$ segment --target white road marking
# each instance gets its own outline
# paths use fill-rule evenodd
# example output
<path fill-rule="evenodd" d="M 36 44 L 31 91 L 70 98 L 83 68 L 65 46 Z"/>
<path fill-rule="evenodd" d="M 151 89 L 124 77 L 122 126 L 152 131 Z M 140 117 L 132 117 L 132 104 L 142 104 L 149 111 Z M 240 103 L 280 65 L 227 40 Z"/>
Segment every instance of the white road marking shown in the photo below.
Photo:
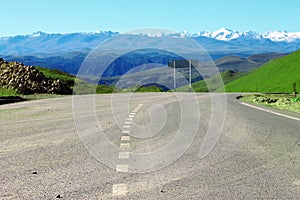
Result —
<path fill-rule="evenodd" d="M 112 190 L 113 196 L 122 196 L 127 194 L 128 193 L 128 189 L 126 184 L 115 184 L 112 186 Z M 132 124 L 133 119 L 143 104 L 139 104 L 130 114 L 124 123 L 123 128 L 128 129 L 130 129 L 130 125 Z M 117 164 L 116 167 L 116 171 L 119 172 L 128 172 L 129 166 L 125 164 Z M 128 159 L 129 157 L 130 152 L 126 151 L 122 152 L 119 152 L 118 159 Z M 130 143 L 121 143 L 120 146 L 121 149 L 126 150 L 130 149 Z M 121 141 L 128 141 L 130 140 L 130 136 L 121 136 Z M 125 134 L 129 134 L 130 132 L 130 130 L 123 130 L 122 133 Z"/>
<path fill-rule="evenodd" d="M 126 195 L 128 191 L 127 186 L 126 184 L 114 184 L 112 188 L 112 192 L 114 196 L 119 196 Z"/>
<path fill-rule="evenodd" d="M 295 117 L 290 116 L 283 114 L 279 113 L 269 110 L 255 106 L 242 102 L 241 103 L 241 104 L 246 106 L 260 110 L 274 114 L 280 116 L 295 120 L 300 121 L 300 119 Z"/>
<path fill-rule="evenodd" d="M 130 140 L 130 136 L 121 136 L 121 141 L 129 141 Z"/>
<path fill-rule="evenodd" d="M 121 143 L 120 146 L 121 149 L 126 149 L 126 150 L 130 149 L 130 143 Z"/>
<path fill-rule="evenodd" d="M 297 180 L 292 183 L 295 185 L 300 186 L 300 180 Z"/>
<path fill-rule="evenodd" d="M 128 172 L 129 166 L 125 164 L 118 164 L 116 167 L 116 171 L 119 172 Z"/>
<path fill-rule="evenodd" d="M 122 133 L 127 134 L 131 133 L 130 132 L 129 130 L 123 130 Z"/>
<path fill-rule="evenodd" d="M 129 152 L 119 152 L 118 159 L 128 159 L 129 157 Z"/>

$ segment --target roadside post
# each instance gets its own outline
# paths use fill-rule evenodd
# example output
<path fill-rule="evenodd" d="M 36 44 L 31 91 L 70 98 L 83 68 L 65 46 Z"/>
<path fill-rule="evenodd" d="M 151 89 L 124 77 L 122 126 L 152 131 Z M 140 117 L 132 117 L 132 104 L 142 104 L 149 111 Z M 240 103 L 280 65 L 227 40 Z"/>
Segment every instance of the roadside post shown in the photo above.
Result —
<path fill-rule="evenodd" d="M 193 61 L 189 60 L 189 88 L 191 93 L 192 89 L 192 86 L 191 73 L 192 62 Z"/>
<path fill-rule="evenodd" d="M 174 59 L 173 63 L 174 73 L 174 77 L 173 75 L 174 79 L 174 90 L 176 93 L 176 62 Z"/>
<path fill-rule="evenodd" d="M 174 91 L 176 92 L 177 85 L 176 80 L 176 68 L 181 69 L 187 69 L 188 71 L 188 78 L 189 92 L 192 92 L 192 68 L 194 68 L 198 66 L 198 60 L 171 60 L 169 61 L 168 62 L 168 66 L 169 68 L 173 68 L 173 73 Z"/>
<path fill-rule="evenodd" d="M 297 97 L 297 85 L 295 81 L 293 84 L 293 89 L 294 97 Z"/>

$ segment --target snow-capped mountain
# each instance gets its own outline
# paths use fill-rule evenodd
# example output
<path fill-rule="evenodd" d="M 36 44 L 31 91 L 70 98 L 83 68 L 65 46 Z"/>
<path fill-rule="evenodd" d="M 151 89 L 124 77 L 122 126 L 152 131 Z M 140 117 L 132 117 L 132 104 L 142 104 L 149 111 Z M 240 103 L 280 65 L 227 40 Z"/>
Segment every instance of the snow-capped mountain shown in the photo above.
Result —
<path fill-rule="evenodd" d="M 222 28 L 218 30 L 217 31 L 204 33 L 204 34 L 200 36 L 203 36 L 213 38 L 219 40 L 227 41 L 238 38 L 239 36 L 240 38 L 240 34 L 239 32 L 230 30 L 225 28 Z"/>
<path fill-rule="evenodd" d="M 259 33 L 251 31 L 241 32 L 224 28 L 212 32 L 208 31 L 202 31 L 195 33 L 184 31 L 176 33 L 164 32 L 160 30 L 156 32 L 138 33 L 132 33 L 133 37 L 128 37 L 128 40 L 138 37 L 140 41 L 149 39 L 149 37 L 154 38 L 153 42 L 160 42 L 160 40 L 155 40 L 155 38 L 165 37 L 190 38 L 198 42 L 207 52 L 214 53 L 216 52 L 224 54 L 240 53 L 247 54 L 252 54 L 274 52 L 288 53 L 300 49 L 300 32 L 272 31 L 264 33 Z M 63 52 L 81 52 L 83 51 L 88 52 L 105 40 L 113 37 L 122 33 L 107 31 L 99 31 L 87 33 L 73 33 L 63 34 L 57 33 L 53 34 L 45 33 L 40 31 L 31 34 L 6 37 L 0 37 L 0 55 L 24 55 L 47 54 L 59 54 Z"/>
<path fill-rule="evenodd" d="M 230 41 L 236 39 L 248 38 L 248 39 L 252 38 L 253 39 L 270 39 L 271 41 L 278 42 L 293 42 L 296 40 L 300 40 L 300 32 L 290 32 L 290 33 L 286 31 L 272 31 L 264 33 L 258 33 L 253 31 L 249 31 L 241 32 L 235 30 L 231 30 L 226 28 L 222 28 L 220 29 L 215 31 L 209 32 L 211 31 L 202 31 L 195 33 L 191 33 L 187 31 L 182 31 L 178 33 L 166 33 L 162 32 L 152 33 L 139 33 L 139 35 L 141 35 L 151 37 L 183 37 L 181 38 L 188 37 L 205 37 L 218 40 L 221 41 Z"/>
<path fill-rule="evenodd" d="M 243 37 L 251 37 L 257 39 L 269 39 L 275 42 L 293 42 L 300 39 L 300 32 L 289 33 L 285 31 L 275 31 L 263 33 L 260 34 L 252 31 L 242 32 L 234 31 L 227 29 L 223 29 L 225 28 L 221 29 L 212 33 L 212 38 L 218 39 L 221 40 L 230 40 Z M 220 34 L 216 36 L 218 36 L 220 35 L 224 37 L 217 37 L 213 35 Z"/>
<path fill-rule="evenodd" d="M 273 41 L 279 41 L 279 42 L 283 41 L 288 42 L 292 42 L 296 40 L 299 40 L 300 38 L 300 32 L 290 32 L 282 31 L 284 32 L 276 31 L 271 31 L 273 32 L 269 32 L 262 34 L 262 37 L 265 38 L 269 39 Z"/>
<path fill-rule="evenodd" d="M 167 37 L 167 44 L 169 48 L 177 48 L 178 41 L 186 41 L 186 38 L 190 38 L 199 44 L 209 55 L 212 59 L 216 59 L 231 55 L 236 55 L 245 58 L 251 55 L 260 54 L 271 56 L 284 55 L 300 49 L 300 33 L 292 33 L 275 31 L 264 33 L 258 33 L 251 31 L 241 32 L 224 28 L 214 31 L 202 31 L 195 33 L 184 31 L 176 33 L 172 32 L 165 32 L 162 30 L 157 30 L 153 32 L 145 30 L 145 34 L 137 32 L 124 34 L 116 32 L 106 31 L 100 31 L 88 33 L 67 33 L 69 34 L 37 32 L 31 34 L 6 37 L 0 37 L 0 56 L 6 60 L 22 62 L 28 65 L 34 65 L 58 69 L 75 75 L 88 54 L 100 44 L 106 40 L 122 34 L 121 42 L 117 42 L 112 51 L 108 51 L 107 57 L 118 53 L 118 48 L 121 50 L 133 44 L 138 47 L 138 43 L 155 45 L 156 44 L 161 44 L 163 37 Z M 157 53 L 158 49 L 153 52 L 144 52 L 142 48 L 139 55 L 135 54 L 125 56 L 126 59 L 121 59 L 116 62 L 116 71 L 109 71 L 111 74 L 118 75 L 122 74 L 124 69 L 129 66 L 134 66 L 144 64 L 139 61 L 144 61 L 156 63 L 162 63 L 168 60 L 175 59 L 173 55 L 168 52 L 163 52 Z M 235 70 L 250 69 L 253 63 L 252 62 L 235 65 L 230 65 L 230 69 Z M 182 47 L 186 52 L 193 52 L 190 45 L 183 42 Z M 264 62 L 269 61 L 263 56 L 258 56 L 258 60 Z M 225 66 L 221 64 L 220 67 L 224 68 Z"/>
<path fill-rule="evenodd" d="M 212 32 L 208 31 L 202 31 L 197 33 L 181 32 L 181 34 L 187 37 L 198 37 L 200 36 L 214 39 L 224 41 L 228 41 L 241 38 L 265 39 L 270 39 L 271 41 L 278 42 L 293 42 L 296 40 L 300 40 L 300 32 L 290 32 L 290 33 L 286 31 L 272 31 L 264 33 L 259 33 L 252 31 L 240 32 L 235 30 L 231 30 L 226 28 L 222 28 L 220 29 Z"/>

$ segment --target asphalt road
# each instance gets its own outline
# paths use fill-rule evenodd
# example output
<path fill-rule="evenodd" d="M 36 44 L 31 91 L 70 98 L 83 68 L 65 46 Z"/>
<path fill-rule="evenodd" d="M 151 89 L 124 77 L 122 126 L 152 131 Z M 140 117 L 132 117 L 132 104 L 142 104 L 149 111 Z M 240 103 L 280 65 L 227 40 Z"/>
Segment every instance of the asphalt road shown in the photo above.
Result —
<path fill-rule="evenodd" d="M 110 95 L 97 95 L 94 100 L 88 96 L 72 100 L 72 97 L 22 102 L 14 104 L 0 105 L 0 199 L 165 199 L 300 199 L 300 122 L 242 105 L 236 98 L 237 94 L 229 94 L 226 98 L 226 114 L 223 109 L 225 105 L 220 94 L 213 94 L 213 100 L 209 94 L 197 94 L 196 101 L 189 93 L 181 94 L 184 103 L 177 101 L 173 93 L 146 93 L 131 95 L 128 108 L 124 104 L 128 94 L 116 94 L 112 99 Z M 200 149 L 205 144 L 212 148 L 208 155 L 201 154 Z M 209 134 L 218 132 L 219 128 L 223 128 L 221 132 L 210 138 Z M 95 105 L 92 110 L 90 105 Z M 217 112 L 213 114 L 214 108 Z"/>

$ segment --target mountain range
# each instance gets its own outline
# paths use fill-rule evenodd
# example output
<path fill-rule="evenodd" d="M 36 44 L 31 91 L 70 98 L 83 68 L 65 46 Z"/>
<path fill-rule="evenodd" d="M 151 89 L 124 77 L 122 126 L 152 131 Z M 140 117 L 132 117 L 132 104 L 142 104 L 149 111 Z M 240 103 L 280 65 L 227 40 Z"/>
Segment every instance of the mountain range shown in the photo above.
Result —
<path fill-rule="evenodd" d="M 274 31 L 263 33 L 258 33 L 251 31 L 241 32 L 223 28 L 213 32 L 203 31 L 195 33 L 189 33 L 188 31 L 184 31 L 177 33 L 170 33 L 158 32 L 153 34 L 145 33 L 134 34 L 136 37 L 142 40 L 148 37 L 172 37 L 191 38 L 200 44 L 208 52 L 212 54 L 221 54 L 225 55 L 232 54 L 245 54 L 249 55 L 253 54 L 277 52 L 284 53 L 289 53 L 295 51 L 300 48 L 300 32 L 291 33 L 284 31 Z M 11 55 L 25 56 L 32 55 L 38 56 L 53 55 L 69 52 L 89 52 L 103 42 L 108 39 L 121 34 L 121 33 L 109 31 L 99 31 L 91 33 L 72 33 L 62 34 L 58 33 L 52 34 L 41 32 L 37 32 L 30 34 L 5 37 L 0 37 L 0 55 L 6 56 Z"/>
<path fill-rule="evenodd" d="M 138 33 L 122 34 L 117 32 L 107 31 L 100 31 L 92 33 L 84 33 L 52 34 L 41 32 L 36 32 L 32 34 L 4 37 L 0 38 L 0 56 L 8 61 L 18 61 L 30 66 L 40 66 L 59 70 L 76 75 L 81 65 L 89 53 L 100 44 L 110 39 L 117 38 L 122 38 L 122 40 L 115 48 L 125 48 L 129 45 L 136 44 L 137 41 L 147 44 L 160 44 L 162 40 L 167 38 L 169 42 L 165 45 L 175 48 L 178 40 L 188 38 L 194 40 L 205 49 L 218 67 L 220 71 L 232 70 L 242 72 L 248 71 L 256 68 L 274 58 L 280 57 L 297 50 L 300 49 L 300 33 L 292 33 L 276 31 L 264 33 L 260 34 L 252 31 L 240 32 L 223 28 L 214 32 L 204 31 L 196 33 L 190 33 L 186 31 L 175 33 L 166 33 L 159 31 L 154 34 L 144 33 Z M 168 51 L 159 49 L 140 49 L 121 56 L 111 63 L 103 75 L 108 78 L 104 83 L 109 84 L 118 80 L 118 77 L 128 73 L 135 73 L 139 76 L 139 72 L 151 70 L 151 74 L 155 74 L 159 69 L 156 70 L 152 68 L 166 66 L 169 60 L 182 59 L 180 56 Z M 102 60 L 108 59 L 117 52 L 106 52 L 105 56 L 101 56 Z M 192 52 L 191 47 L 184 44 L 180 47 L 187 52 Z M 210 67 L 210 60 L 203 60 L 205 67 Z M 95 75 L 98 69 L 90 69 L 89 75 Z M 199 76 L 192 79 L 195 81 L 203 78 Z M 137 66 L 144 66 L 134 69 Z M 108 77 L 117 77 L 112 79 Z M 160 77 L 164 77 L 163 73 Z"/>
<path fill-rule="evenodd" d="M 274 42 L 294 42 L 300 39 L 300 32 L 275 31 L 271 31 L 263 33 L 259 33 L 252 31 L 241 32 L 224 28 L 219 29 L 219 30 L 212 32 L 207 31 L 203 31 L 195 33 L 190 33 L 186 31 L 181 32 L 181 35 L 185 37 L 197 37 L 201 36 L 211 38 L 218 40 L 228 41 L 236 39 L 246 38 L 251 39 L 268 39 Z"/>

